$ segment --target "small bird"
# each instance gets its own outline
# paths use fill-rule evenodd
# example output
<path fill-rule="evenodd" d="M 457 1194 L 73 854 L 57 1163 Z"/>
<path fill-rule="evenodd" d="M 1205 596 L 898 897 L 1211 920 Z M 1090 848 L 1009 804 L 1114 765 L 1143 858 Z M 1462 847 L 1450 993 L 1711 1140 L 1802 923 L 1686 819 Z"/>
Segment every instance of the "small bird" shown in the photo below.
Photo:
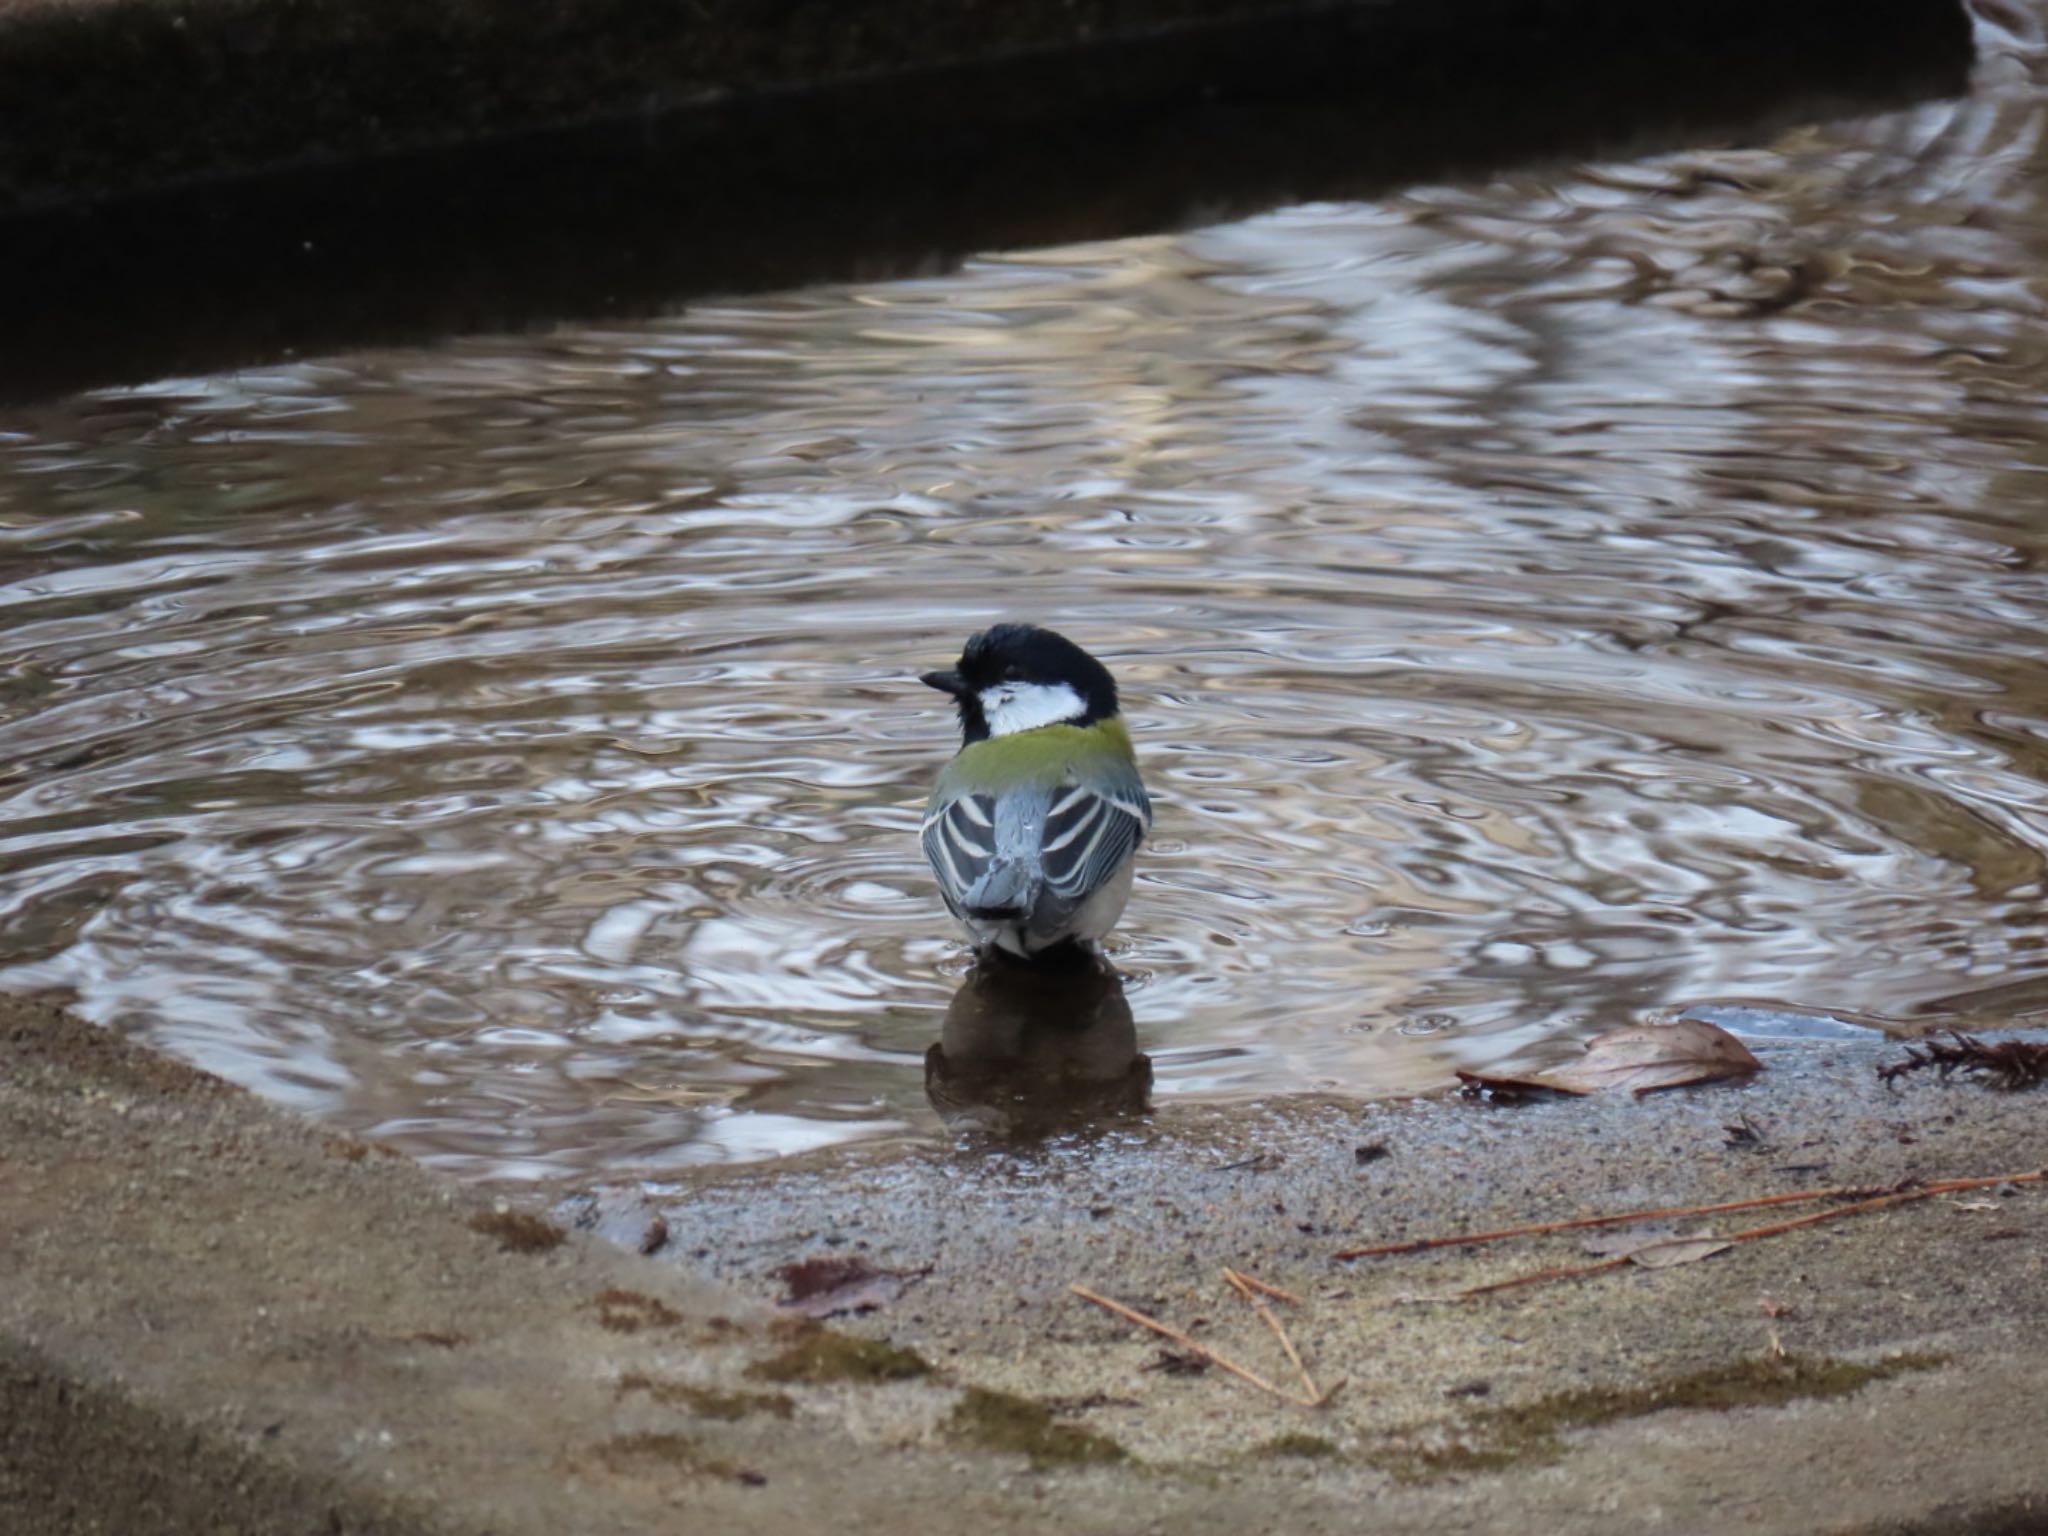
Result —
<path fill-rule="evenodd" d="M 1152 823 L 1151 805 L 1139 775 L 1114 680 L 1103 665 L 1063 635 L 1036 626 L 1006 622 L 969 638 L 955 670 L 923 673 L 920 681 L 952 696 L 957 704 L 964 745 L 939 776 L 920 829 L 922 846 L 949 909 L 983 950 L 993 947 L 1027 959 L 1067 944 L 1098 942 L 1115 924 L 1130 895 L 1136 850 Z"/>

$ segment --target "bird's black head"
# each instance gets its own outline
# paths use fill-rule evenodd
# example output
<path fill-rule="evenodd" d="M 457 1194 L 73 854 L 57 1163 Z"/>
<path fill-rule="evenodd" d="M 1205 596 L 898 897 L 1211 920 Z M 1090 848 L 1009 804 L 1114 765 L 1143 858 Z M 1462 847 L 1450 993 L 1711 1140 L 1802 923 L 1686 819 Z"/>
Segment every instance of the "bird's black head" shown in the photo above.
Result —
<path fill-rule="evenodd" d="M 971 636 L 955 670 L 924 673 L 921 681 L 953 696 L 958 704 L 964 740 L 970 742 L 1052 723 L 1090 724 L 1118 713 L 1117 685 L 1106 668 L 1076 644 L 1054 631 L 1026 624 L 1006 622 Z"/>

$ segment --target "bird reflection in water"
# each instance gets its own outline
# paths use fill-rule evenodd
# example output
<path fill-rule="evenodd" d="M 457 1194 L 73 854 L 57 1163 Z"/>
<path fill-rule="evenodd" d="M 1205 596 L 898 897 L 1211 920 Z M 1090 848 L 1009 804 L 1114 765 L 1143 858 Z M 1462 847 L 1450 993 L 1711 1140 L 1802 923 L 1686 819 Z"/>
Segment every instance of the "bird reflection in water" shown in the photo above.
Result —
<path fill-rule="evenodd" d="M 1133 1119 L 1148 1113 L 1153 1064 L 1137 1047 L 1135 1023 L 1120 978 L 1102 957 L 1077 950 L 1025 964 L 994 951 L 980 958 L 950 1002 L 938 1041 L 925 1054 L 925 1082 L 928 1099 L 948 1125 L 1019 1142 Z"/>

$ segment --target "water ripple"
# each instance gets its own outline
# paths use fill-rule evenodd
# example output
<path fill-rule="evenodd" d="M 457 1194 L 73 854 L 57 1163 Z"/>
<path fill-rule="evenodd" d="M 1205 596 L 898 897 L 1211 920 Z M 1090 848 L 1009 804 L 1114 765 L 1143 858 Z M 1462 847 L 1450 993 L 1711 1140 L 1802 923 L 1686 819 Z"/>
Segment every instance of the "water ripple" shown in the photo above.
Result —
<path fill-rule="evenodd" d="M 77 398 L 0 421 L 0 986 L 66 988 L 81 1009 L 278 1096 L 472 1173 L 512 1177 L 663 1168 L 934 1130 L 921 1064 L 965 967 L 914 848 L 918 805 L 951 727 L 913 677 L 994 616 L 1026 613 L 1073 629 L 1115 664 L 1160 806 L 1158 832 L 1115 954 L 1160 1093 L 1400 1092 L 1657 1009 L 1804 1005 L 1846 1019 L 1962 1020 L 2048 1007 L 2047 554 L 2038 513 L 2048 336 L 2041 42 L 1987 11 L 1973 97 L 1731 151 L 1413 191 L 1375 206 L 1315 205 L 1200 232 L 986 260 L 939 279 L 708 304 L 668 321 L 376 354 Z"/>

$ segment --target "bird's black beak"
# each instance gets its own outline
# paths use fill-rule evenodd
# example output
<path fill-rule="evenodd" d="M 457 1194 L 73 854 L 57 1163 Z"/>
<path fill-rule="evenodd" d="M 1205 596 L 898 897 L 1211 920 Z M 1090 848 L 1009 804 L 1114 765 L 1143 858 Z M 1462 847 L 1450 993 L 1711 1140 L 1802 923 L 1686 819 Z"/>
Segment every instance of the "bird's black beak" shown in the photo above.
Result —
<path fill-rule="evenodd" d="M 957 698 L 962 697 L 967 691 L 967 685 L 959 672 L 951 670 L 941 670 L 922 673 L 919 680 L 924 684 Z"/>

